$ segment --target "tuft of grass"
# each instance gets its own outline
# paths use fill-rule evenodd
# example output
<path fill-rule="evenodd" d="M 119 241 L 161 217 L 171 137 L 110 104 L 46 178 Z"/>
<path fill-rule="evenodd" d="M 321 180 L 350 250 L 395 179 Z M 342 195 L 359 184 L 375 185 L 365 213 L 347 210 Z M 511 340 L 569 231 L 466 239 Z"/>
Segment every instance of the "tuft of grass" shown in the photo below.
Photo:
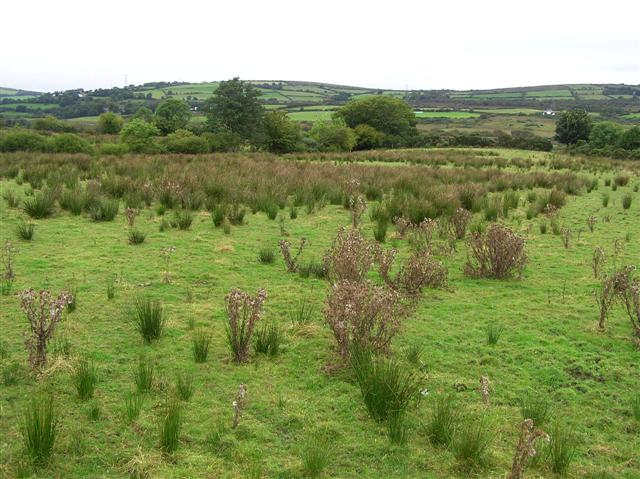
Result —
<path fill-rule="evenodd" d="M 636 421 L 640 422 L 640 394 L 636 394 L 631 400 L 631 412 L 633 417 Z"/>
<path fill-rule="evenodd" d="M 271 357 L 277 356 L 280 352 L 280 347 L 282 339 L 282 332 L 279 326 L 275 322 L 271 322 L 265 324 L 256 331 L 256 338 L 254 344 L 255 352 L 265 354 Z"/>
<path fill-rule="evenodd" d="M 175 388 L 176 395 L 180 400 L 185 401 L 189 401 L 193 395 L 194 389 L 194 379 L 192 374 L 186 375 L 178 374 L 176 381 Z"/>
<path fill-rule="evenodd" d="M 17 208 L 20 204 L 20 199 L 18 195 L 12 190 L 8 189 L 6 189 L 3 193 L 2 195 L 5 200 L 10 208 Z"/>
<path fill-rule="evenodd" d="M 503 330 L 503 325 L 493 322 L 487 325 L 485 330 L 487 339 L 487 344 L 492 345 L 497 344 L 499 340 Z"/>
<path fill-rule="evenodd" d="M 351 365 L 357 382 L 360 388 L 365 405 L 370 416 L 375 420 L 379 422 L 387 421 L 392 414 L 403 414 L 409 406 L 418 396 L 418 385 L 412 371 L 401 364 L 391 359 L 373 357 L 372 350 L 356 344 L 351 349 Z"/>
<path fill-rule="evenodd" d="M 194 358 L 196 363 L 202 363 L 206 362 L 208 354 L 210 343 L 211 337 L 207 332 L 203 331 L 199 331 L 193 338 L 193 346 Z"/>
<path fill-rule="evenodd" d="M 133 228 L 129 230 L 128 235 L 128 240 L 129 244 L 134 245 L 142 244 L 145 241 L 146 237 L 146 233 L 134 228 Z"/>
<path fill-rule="evenodd" d="M 604 192 L 602 196 L 602 206 L 606 208 L 608 205 L 610 200 L 610 196 L 608 192 Z"/>
<path fill-rule="evenodd" d="M 190 210 L 176 210 L 174 214 L 173 224 L 181 230 L 185 231 L 190 229 L 193 222 L 193 216 Z"/>
<path fill-rule="evenodd" d="M 627 210 L 628 209 L 631 207 L 632 201 L 633 198 L 631 194 L 628 193 L 624 195 L 622 199 L 622 203 L 623 209 Z"/>
<path fill-rule="evenodd" d="M 136 385 L 138 393 L 146 392 L 151 390 L 153 384 L 154 374 L 154 367 L 153 363 L 146 359 L 142 357 L 140 357 L 138 363 L 137 367 L 134 371 L 134 381 Z"/>
<path fill-rule="evenodd" d="M 541 221 L 539 225 L 540 233 L 542 234 L 546 234 L 547 232 L 547 225 L 546 221 Z"/>
<path fill-rule="evenodd" d="M 24 412 L 24 420 L 22 432 L 27 452 L 35 464 L 40 465 L 45 465 L 49 460 L 52 454 L 57 434 L 57 426 L 58 422 L 54 406 L 54 401 L 53 396 L 42 396 L 38 395 L 33 397 Z"/>
<path fill-rule="evenodd" d="M 111 275 L 107 280 L 107 284 L 106 291 L 107 299 L 110 300 L 114 298 L 115 296 L 116 291 L 115 278 Z"/>
<path fill-rule="evenodd" d="M 574 459 L 577 451 L 577 443 L 574 434 L 565 426 L 556 423 L 553 427 L 550 436 L 550 442 L 548 446 L 548 458 L 551 469 L 555 474 L 561 475 L 565 475 L 571 463 Z"/>
<path fill-rule="evenodd" d="M 30 217 L 36 219 L 41 219 L 50 217 L 53 213 L 55 208 L 55 198 L 53 194 L 49 192 L 38 192 L 33 196 L 23 200 L 23 211 Z"/>
<path fill-rule="evenodd" d="M 33 239 L 35 230 L 35 224 L 22 220 L 17 224 L 16 231 L 18 238 L 25 241 L 29 241 Z"/>
<path fill-rule="evenodd" d="M 94 364 L 85 358 L 80 358 L 74 367 L 72 379 L 78 395 L 81 400 L 86 400 L 92 398 L 94 395 L 96 385 L 98 380 L 96 368 L 95 368 Z"/>
<path fill-rule="evenodd" d="M 165 454 L 171 454 L 177 450 L 179 444 L 179 440 L 182 423 L 182 412 L 180 403 L 173 399 L 168 399 L 164 408 L 163 414 L 160 420 L 159 433 L 159 444 L 161 451 Z"/>
<path fill-rule="evenodd" d="M 148 343 L 161 337 L 165 321 L 162 306 L 160 302 L 156 300 L 152 300 L 147 297 L 140 297 L 135 300 L 133 315 L 133 320 L 137 329 L 147 343 Z"/>
<path fill-rule="evenodd" d="M 258 259 L 260 263 L 265 264 L 272 264 L 275 260 L 276 255 L 274 249 L 268 246 L 260 248 L 258 255 Z"/>
<path fill-rule="evenodd" d="M 117 215 L 119 210 L 119 199 L 101 199 L 93 205 L 92 205 L 89 211 L 89 214 L 92 220 L 98 222 L 104 222 L 113 221 Z"/>
<path fill-rule="evenodd" d="M 315 310 L 313 305 L 306 298 L 301 301 L 298 304 L 294 309 L 289 311 L 290 320 L 294 326 L 298 326 L 310 323 L 312 320 L 313 315 Z"/>
<path fill-rule="evenodd" d="M 133 392 L 129 391 L 125 397 L 124 403 L 124 409 L 125 417 L 130 424 L 139 418 L 143 404 L 144 400 L 144 396 L 138 392 Z"/>
<path fill-rule="evenodd" d="M 404 356 L 407 362 L 414 365 L 414 366 L 418 367 L 422 365 L 422 360 L 423 346 L 416 342 L 414 342 L 408 345 L 404 352 Z"/>
<path fill-rule="evenodd" d="M 426 425 L 426 432 L 428 437 L 432 444 L 442 446 L 447 446 L 451 444 L 456 430 L 460 421 L 460 415 L 459 408 L 452 394 L 438 394 L 433 401 L 433 406 Z"/>
<path fill-rule="evenodd" d="M 69 301 L 66 306 L 67 310 L 68 313 L 72 313 L 77 309 L 78 303 L 78 297 L 79 295 L 77 287 L 75 287 L 69 292 L 71 293 Z"/>
<path fill-rule="evenodd" d="M 98 404 L 94 402 L 92 404 L 91 403 L 87 412 L 87 416 L 90 421 L 94 421 L 94 422 L 99 420 L 101 416 L 101 410 Z"/>
<path fill-rule="evenodd" d="M 391 444 L 396 445 L 402 445 L 406 444 L 409 430 L 406 421 L 405 413 L 392 413 L 387 420 L 387 433 Z"/>
<path fill-rule="evenodd" d="M 304 474 L 308 477 L 314 478 L 320 476 L 327 466 L 329 462 L 329 457 L 330 445 L 326 438 L 315 435 L 309 438 L 308 438 L 301 451 L 301 457 Z"/>
<path fill-rule="evenodd" d="M 489 421 L 485 415 L 480 417 L 471 417 L 466 419 L 456 433 L 454 443 L 454 454 L 457 459 L 465 469 L 475 469 L 480 468 L 486 464 L 486 458 L 487 452 L 493 439 Z"/>
<path fill-rule="evenodd" d="M 293 220 L 297 219 L 298 215 L 298 210 L 297 208 L 292 206 L 290 209 L 289 214 L 290 219 Z"/>
<path fill-rule="evenodd" d="M 19 381 L 21 373 L 21 368 L 19 363 L 15 362 L 3 366 L 2 371 L 2 384 L 7 387 L 16 385 Z"/>
<path fill-rule="evenodd" d="M 532 419 L 536 427 L 540 427 L 544 425 L 549 418 L 551 410 L 551 403 L 545 396 L 534 392 L 527 392 L 520 400 L 520 410 L 523 419 Z"/>

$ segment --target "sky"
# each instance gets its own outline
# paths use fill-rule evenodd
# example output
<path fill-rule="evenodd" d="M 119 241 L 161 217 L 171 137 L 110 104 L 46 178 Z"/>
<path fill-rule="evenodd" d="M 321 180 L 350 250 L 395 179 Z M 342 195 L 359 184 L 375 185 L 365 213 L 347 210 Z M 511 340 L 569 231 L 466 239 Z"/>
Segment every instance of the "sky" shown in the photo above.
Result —
<path fill-rule="evenodd" d="M 207 1 L 111 0 L 105 3 L 92 0 L 3 1 L 0 7 L 0 86 L 40 91 L 52 91 L 75 88 L 94 89 L 156 81 L 213 81 L 238 77 L 248 80 L 300 80 L 389 89 L 477 89 L 571 83 L 617 83 L 640 84 L 640 0 L 577 1 L 541 0 L 534 2 L 486 0 L 462 1 L 367 1 L 331 0 Z"/>

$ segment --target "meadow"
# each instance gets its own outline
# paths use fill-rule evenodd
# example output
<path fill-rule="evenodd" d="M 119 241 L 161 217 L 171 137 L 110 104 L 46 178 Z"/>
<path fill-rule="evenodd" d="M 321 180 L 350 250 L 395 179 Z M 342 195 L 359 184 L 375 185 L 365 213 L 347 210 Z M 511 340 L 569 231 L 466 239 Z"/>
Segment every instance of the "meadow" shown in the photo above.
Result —
<path fill-rule="evenodd" d="M 535 425 L 549 434 L 528 466 L 525 477 L 640 478 L 640 385 L 638 340 L 621 305 L 613 305 L 603 330 L 598 327 L 600 311 L 594 296 L 612 270 L 640 263 L 640 165 L 635 162 L 506 149 L 419 149 L 344 153 L 173 155 L 126 155 L 119 157 L 24 153 L 0 154 L 0 234 L 4 266 L 0 312 L 2 385 L 0 391 L 0 471 L 1 477 L 262 478 L 336 477 L 343 478 L 505 478 L 511 469 L 523 419 L 536 415 Z M 379 359 L 413 386 L 400 424 L 375 419 L 362 381 L 363 363 L 343 358 L 331 325 L 332 259 L 340 228 L 357 235 L 366 248 L 397 249 L 398 263 L 422 252 L 446 270 L 445 281 L 425 287 L 406 299 L 398 330 Z M 73 295 L 49 344 L 46 366 L 32 372 L 24 342 L 29 328 L 18 293 L 29 288 Z M 496 224 L 504 225 L 521 240 L 528 260 L 519 274 L 497 280 L 468 273 L 473 243 Z M 252 295 L 265 288 L 264 312 L 256 326 L 246 361 L 237 362 L 229 343 L 230 309 L 226 297 L 235 287 Z M 52 398 L 58 431 L 47 461 L 34 461 L 24 438 L 32 398 Z M 165 321 L 159 338 L 146 341 L 136 326 L 137 306 L 147 299 L 160 306 Z M 388 280 L 380 271 L 365 269 L 364 276 L 381 292 Z M 592 264 L 598 247 L 606 254 L 597 276 Z M 462 211 L 465 221 L 463 235 L 453 228 Z M 290 244 L 292 256 L 281 256 L 283 241 Z M 396 281 L 405 266 L 393 265 Z M 80 386 L 80 378 L 91 379 L 91 387 Z M 10 257 L 13 276 L 7 275 L 6 260 Z"/>

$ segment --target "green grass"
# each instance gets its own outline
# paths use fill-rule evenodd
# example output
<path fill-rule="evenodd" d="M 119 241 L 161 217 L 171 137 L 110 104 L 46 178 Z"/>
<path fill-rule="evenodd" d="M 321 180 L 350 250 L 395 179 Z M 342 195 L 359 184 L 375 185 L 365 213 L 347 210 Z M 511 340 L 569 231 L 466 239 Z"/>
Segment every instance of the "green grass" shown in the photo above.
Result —
<path fill-rule="evenodd" d="M 476 118 L 480 116 L 479 113 L 463 111 L 416 111 L 415 114 L 417 118 L 436 118 L 459 119 Z"/>
<path fill-rule="evenodd" d="M 333 339 L 321 315 L 328 281 L 287 273 L 279 255 L 271 266 L 258 264 L 257 253 L 263 244 L 275 245 L 281 237 L 278 223 L 248 210 L 244 226 L 234 226 L 229 235 L 214 226 L 208 213 L 194 211 L 191 229 L 159 231 L 155 207 L 143 209 L 136 222 L 149 236 L 137 247 L 128 246 L 124 221 L 98 222 L 62 211 L 38 221 L 34 241 L 18 243 L 14 290 L 47 287 L 56 292 L 74 281 L 82 285 L 82 301 L 75 313 L 66 315 L 55 334 L 70 338 L 72 352 L 90 355 L 102 375 L 96 394 L 102 418 L 91 423 L 79 403 L 68 372 L 62 368 L 47 378 L 46 385 L 55 394 L 60 422 L 53 460 L 41 477 L 124 477 L 123 466 L 141 453 L 153 463 L 153 477 L 244 477 L 247 462 L 261 462 L 265 477 L 298 477 L 304 473 L 303 447 L 316 429 L 329 431 L 331 459 L 324 464 L 325 477 L 358 478 L 402 477 L 465 478 L 453 454 L 417 432 L 408 436 L 401 452 L 390 449 L 386 426 L 370 419 L 358 387 L 345 372 L 327 367 L 336 364 Z M 489 449 L 490 467 L 482 477 L 502 477 L 510 467 L 520 425 L 522 391 L 535 390 L 553 402 L 553 417 L 568 422 L 581 444 L 567 470 L 568 477 L 634 477 L 634 461 L 640 446 L 637 425 L 630 412 L 630 397 L 640 386 L 637 374 L 638 353 L 631 342 L 628 318 L 616 307 L 604 333 L 596 331 L 598 312 L 591 295 L 595 285 L 589 264 L 595 246 L 603 246 L 610 254 L 614 241 L 629 232 L 640 238 L 638 192 L 628 211 L 621 208 L 622 196 L 632 190 L 629 185 L 610 192 L 609 207 L 601 207 L 602 189 L 570 197 L 559 218 L 575 231 L 585 230 L 567 251 L 556 236 L 538 234 L 539 217 L 527 221 L 523 205 L 509 213 L 508 223 L 526 237 L 530 262 L 521 281 L 470 280 L 461 274 L 467 251 L 464 242 L 457 242 L 457 253 L 441 258 L 449 268 L 450 290 L 426 291 L 411 319 L 405 321 L 390 350 L 395 359 L 414 342 L 422 345 L 422 357 L 429 365 L 428 374 L 416 370 L 420 383 L 430 393 L 417 409 L 407 412 L 409 424 L 426 422 L 432 407 L 428 396 L 451 392 L 464 410 L 483 411 L 477 385 L 481 374 L 491 378 L 492 432 L 498 434 Z M 286 346 L 275 359 L 257 355 L 247 365 L 230 363 L 224 328 L 224 295 L 235 286 L 252 293 L 264 286 L 268 293 L 263 321 L 276 320 L 286 331 Z M 0 461 L 9 478 L 20 467 L 25 448 L 20 435 L 23 410 L 38 386 L 34 380 L 20 379 L 14 385 L 0 387 L 2 451 Z M 292 245 L 305 235 L 311 244 L 302 255 L 302 263 L 321 258 L 339 227 L 349 225 L 349 214 L 340 206 L 328 206 L 311 215 L 300 207 L 297 219 L 286 222 Z M 191 374 L 196 393 L 182 408 L 180 444 L 173 462 L 159 457 L 158 423 L 164 413 L 163 402 L 178 374 Z M 28 326 L 15 296 L 0 296 L 0 328 L 9 360 L 28 368 L 23 336 Z M 141 294 L 162 302 L 166 319 L 161 339 L 146 345 L 125 312 Z M 142 353 L 154 365 L 153 384 L 133 425 L 127 425 L 124 397 L 135 386 L 133 372 Z M 223 438 L 228 447 L 214 450 L 206 440 L 220 423 L 230 427 L 233 399 L 240 383 L 247 383 L 249 399 L 238 428 Z M 212 335 L 207 362 L 195 365 L 189 319 Z M 23 214 L 0 203 L 0 244 L 15 239 L 15 229 Z M 638 264 L 640 244 L 636 239 L 624 244 L 619 261 Z M 497 156 L 549 161 L 551 155 L 521 151 L 492 150 Z M 172 282 L 164 283 L 161 248 L 176 246 L 171 262 Z M 506 329 L 497 344 L 487 345 L 486 325 L 495 321 Z M 528 472 L 531 477 L 553 477 L 546 459 Z M 78 456 L 69 452 L 77 431 L 83 431 L 84 453 Z M 401 256 L 409 254 L 406 240 L 387 239 Z M 304 300 L 311 310 L 310 317 L 291 323 Z M 592 234 L 586 230 L 585 217 L 593 212 L 599 225 Z M 108 301 L 105 287 L 117 275 L 116 297 Z M 365 214 L 364 233 L 373 240 L 373 225 Z M 1 184 L 23 193 L 25 187 L 4 179 Z M 184 291 L 193 291 L 193 302 L 184 302 Z M 465 384 L 468 390 L 455 393 L 453 384 Z M 601 220 L 606 213 L 612 217 L 606 225 Z"/>

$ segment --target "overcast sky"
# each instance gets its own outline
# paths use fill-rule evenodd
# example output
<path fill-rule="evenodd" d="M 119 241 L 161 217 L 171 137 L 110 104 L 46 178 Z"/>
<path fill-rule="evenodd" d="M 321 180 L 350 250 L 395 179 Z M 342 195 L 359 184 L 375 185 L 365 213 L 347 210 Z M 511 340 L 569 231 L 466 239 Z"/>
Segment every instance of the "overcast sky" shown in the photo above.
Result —
<path fill-rule="evenodd" d="M 239 76 L 243 79 L 304 80 L 382 88 L 413 89 L 471 89 L 566 83 L 640 83 L 640 0 L 579 1 L 543 0 L 532 2 L 486 0 L 460 1 L 377 1 L 323 0 L 311 2 L 299 0 L 155 1 L 140 0 L 78 1 L 69 0 L 15 1 L 5 0 L 0 7 L 0 80 L 2 86 L 47 91 L 75 88 L 123 86 L 126 78 L 130 85 L 153 81 L 212 81 Z"/>

